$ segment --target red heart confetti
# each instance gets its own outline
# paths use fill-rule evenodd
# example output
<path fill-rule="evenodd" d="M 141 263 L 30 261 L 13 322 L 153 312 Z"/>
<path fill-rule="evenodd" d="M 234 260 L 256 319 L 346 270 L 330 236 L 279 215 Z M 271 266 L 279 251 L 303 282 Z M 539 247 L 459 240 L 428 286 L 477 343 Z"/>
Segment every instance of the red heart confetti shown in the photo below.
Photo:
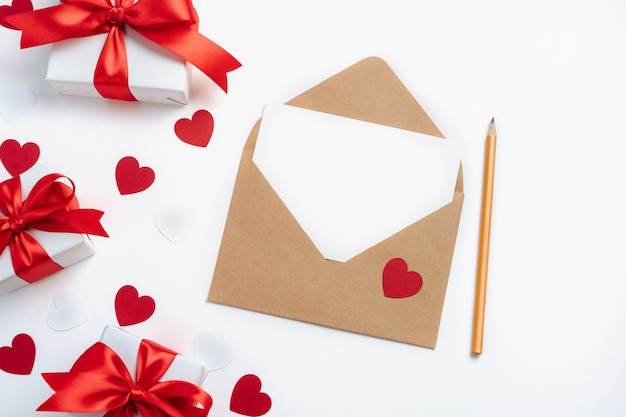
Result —
<path fill-rule="evenodd" d="M 155 172 L 149 167 L 140 167 L 137 159 L 131 156 L 126 156 L 119 161 L 116 167 L 116 180 L 119 192 L 123 195 L 137 193 L 145 190 L 153 184 L 155 177 Z"/>
<path fill-rule="evenodd" d="M 192 119 L 181 118 L 176 122 L 174 127 L 175 133 L 180 140 L 191 145 L 202 147 L 206 147 L 210 141 L 214 128 L 214 120 L 212 114 L 206 110 L 198 110 L 193 114 Z"/>
<path fill-rule="evenodd" d="M 383 291 L 385 296 L 391 298 L 406 298 L 414 295 L 418 293 L 422 287 L 423 280 L 420 274 L 414 271 L 408 271 L 408 266 L 404 259 L 398 258 L 394 258 L 387 262 L 383 270 Z"/>
<path fill-rule="evenodd" d="M 131 285 L 126 285 L 119 289 L 115 298 L 115 310 L 117 319 L 120 326 L 127 326 L 140 323 L 145 321 L 152 316 L 155 310 L 155 302 L 153 298 L 145 295 L 140 297 L 136 288 Z"/>
<path fill-rule="evenodd" d="M 8 172 L 15 177 L 25 172 L 35 164 L 39 158 L 40 154 L 40 149 L 38 145 L 32 142 L 28 142 L 22 145 L 14 139 L 6 139 L 0 146 L 0 160 Z"/>
<path fill-rule="evenodd" d="M 256 375 L 248 374 L 240 378 L 236 384 L 231 395 L 230 410 L 239 414 L 253 417 L 257 417 L 266 414 L 271 408 L 271 397 L 265 393 L 261 392 L 261 381 Z"/>
<path fill-rule="evenodd" d="M 8 23 L 5 19 L 5 17 L 15 14 L 19 13 L 33 10 L 33 6 L 30 0 L 13 0 L 11 6 L 6 5 L 0 6 L 0 25 L 10 29 L 19 30 L 16 27 Z"/>
<path fill-rule="evenodd" d="M 17 334 L 12 341 L 12 346 L 6 346 L 0 347 L 0 369 L 8 373 L 22 375 L 29 375 L 31 372 L 34 364 L 36 351 L 35 345 L 33 340 L 28 334 Z"/>

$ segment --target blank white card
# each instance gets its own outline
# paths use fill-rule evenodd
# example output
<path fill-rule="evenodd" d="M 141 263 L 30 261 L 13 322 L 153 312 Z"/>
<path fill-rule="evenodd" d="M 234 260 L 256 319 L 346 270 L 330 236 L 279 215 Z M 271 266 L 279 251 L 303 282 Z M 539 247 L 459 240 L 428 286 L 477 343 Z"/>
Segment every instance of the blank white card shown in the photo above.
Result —
<path fill-rule="evenodd" d="M 255 163 L 324 257 L 328 259 L 344 262 L 452 201 L 460 162 L 448 140 L 381 125 L 285 105 L 267 105 L 264 111 L 253 159 Z"/>

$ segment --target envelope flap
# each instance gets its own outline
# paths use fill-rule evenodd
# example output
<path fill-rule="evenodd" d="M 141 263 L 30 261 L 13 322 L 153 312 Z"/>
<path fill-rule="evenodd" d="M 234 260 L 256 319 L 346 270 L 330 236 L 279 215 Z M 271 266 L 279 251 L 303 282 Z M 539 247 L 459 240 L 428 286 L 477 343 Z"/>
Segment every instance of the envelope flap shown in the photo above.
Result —
<path fill-rule="evenodd" d="M 440 137 L 444 137 L 419 104 L 384 60 L 377 57 L 369 57 L 340 72 L 289 101 L 287 104 L 328 113 L 417 132 Z"/>
<path fill-rule="evenodd" d="M 287 102 L 286 104 L 303 108 L 388 126 L 444 138 L 444 136 L 417 101 L 385 61 L 377 57 L 368 57 L 325 80 Z M 243 159 L 251 159 L 257 139 L 258 122 L 244 147 Z M 463 193 L 462 169 L 460 167 L 455 191 Z"/>

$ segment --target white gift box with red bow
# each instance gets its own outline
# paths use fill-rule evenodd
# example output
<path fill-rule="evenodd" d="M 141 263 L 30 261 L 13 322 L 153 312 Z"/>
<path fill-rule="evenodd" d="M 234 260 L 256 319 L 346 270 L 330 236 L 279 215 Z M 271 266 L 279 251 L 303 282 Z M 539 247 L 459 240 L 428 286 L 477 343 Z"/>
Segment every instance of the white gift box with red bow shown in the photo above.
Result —
<path fill-rule="evenodd" d="M 75 233 L 64 233 L 48 232 L 37 230 L 28 230 L 28 233 L 32 235 L 46 251 L 52 260 L 60 266 L 64 268 L 95 254 L 95 247 L 88 235 Z M 13 265 L 10 251 L 7 246 L 0 255 L 0 294 L 7 293 L 25 286 L 29 283 L 16 275 Z M 20 176 L 22 187 L 23 200 L 27 197 L 36 182 L 45 175 L 51 173 L 48 164 L 42 164 L 28 170 Z"/>

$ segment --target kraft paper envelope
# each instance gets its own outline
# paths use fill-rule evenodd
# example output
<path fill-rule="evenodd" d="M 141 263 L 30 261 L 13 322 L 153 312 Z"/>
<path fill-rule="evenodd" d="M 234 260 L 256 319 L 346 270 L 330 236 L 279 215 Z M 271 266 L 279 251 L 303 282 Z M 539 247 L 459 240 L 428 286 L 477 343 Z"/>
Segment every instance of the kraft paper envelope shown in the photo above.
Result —
<path fill-rule="evenodd" d="M 209 294 L 209 301 L 387 339 L 433 348 L 435 347 L 463 200 L 462 171 L 460 166 L 452 202 L 410 225 L 345 262 L 332 261 L 324 258 L 272 188 L 252 159 L 260 124 L 260 120 L 253 128 L 244 148 Z M 387 64 L 379 58 L 367 58 L 326 80 L 288 102 L 289 105 L 441 137 L 441 133 Z"/>

